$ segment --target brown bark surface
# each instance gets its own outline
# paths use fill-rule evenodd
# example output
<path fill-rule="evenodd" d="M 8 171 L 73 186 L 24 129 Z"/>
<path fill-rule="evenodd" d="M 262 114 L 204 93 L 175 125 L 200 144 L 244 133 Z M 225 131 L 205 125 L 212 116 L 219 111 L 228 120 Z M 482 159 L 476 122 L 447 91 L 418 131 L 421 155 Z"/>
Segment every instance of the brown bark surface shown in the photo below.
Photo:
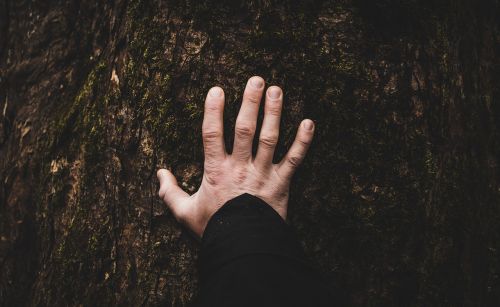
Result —
<path fill-rule="evenodd" d="M 213 84 L 223 86 L 227 97 L 225 114 L 226 144 L 230 150 L 234 123 L 246 79 L 255 74 L 284 89 L 285 97 L 282 127 L 276 160 L 284 155 L 302 118 L 311 118 L 317 123 L 316 138 L 305 161 L 292 183 L 289 218 L 312 262 L 351 306 L 498 306 L 500 302 L 500 7 L 499 1 L 409 1 L 249 1 L 242 5 L 237 1 L 34 1 L 0 0 L 0 306 L 186 305 L 195 294 L 197 282 L 196 262 L 198 245 L 178 224 L 158 198 L 155 171 L 160 167 L 171 167 L 185 190 L 195 192 L 200 181 L 203 167 L 201 129 L 204 95 Z"/>

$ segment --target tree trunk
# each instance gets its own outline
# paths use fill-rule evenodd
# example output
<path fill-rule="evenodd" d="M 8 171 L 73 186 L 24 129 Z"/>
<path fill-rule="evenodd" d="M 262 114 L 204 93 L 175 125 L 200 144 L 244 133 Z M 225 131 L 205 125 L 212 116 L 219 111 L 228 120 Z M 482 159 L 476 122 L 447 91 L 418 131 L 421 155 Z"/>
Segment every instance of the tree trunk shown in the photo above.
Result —
<path fill-rule="evenodd" d="M 323 273 L 332 290 L 342 293 L 350 306 L 497 306 L 500 302 L 500 8 L 499 1 L 395 1 L 250 1 L 240 5 L 238 1 L 152 1 L 130 0 L 100 1 L 35 1 L 1 0 L 0 15 L 0 306 L 186 305 L 196 293 L 197 242 L 181 228 L 157 196 L 156 169 L 170 167 L 185 190 L 194 193 L 202 179 L 203 159 L 201 136 L 204 97 L 210 86 L 221 85 L 226 91 L 225 140 L 230 150 L 234 125 L 246 79 L 255 74 L 284 89 L 285 97 L 281 136 L 275 159 L 283 157 L 302 117 L 314 119 L 317 133 L 309 154 L 292 182 L 289 218 L 313 264 Z"/>

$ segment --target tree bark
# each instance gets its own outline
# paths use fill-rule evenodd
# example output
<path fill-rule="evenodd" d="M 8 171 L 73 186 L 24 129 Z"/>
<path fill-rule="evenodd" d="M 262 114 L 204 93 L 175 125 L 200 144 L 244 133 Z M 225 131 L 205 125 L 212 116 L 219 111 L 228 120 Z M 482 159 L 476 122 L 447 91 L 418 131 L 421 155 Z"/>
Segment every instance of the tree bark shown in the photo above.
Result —
<path fill-rule="evenodd" d="M 31 1 L 3 0 L 0 6 L 0 304 L 4 306 L 115 305 L 184 306 L 195 296 L 197 282 L 197 242 L 185 232 L 158 198 L 155 171 L 160 167 L 172 168 L 184 190 L 194 193 L 201 180 L 203 161 L 201 135 L 204 95 L 211 86 L 220 85 L 226 90 L 225 141 L 230 151 L 235 120 L 246 80 L 253 75 L 263 76 L 267 83 L 281 86 L 285 91 L 284 113 L 276 161 L 283 157 L 302 117 L 315 120 L 317 135 L 306 159 L 292 182 L 289 218 L 313 264 L 324 274 L 332 290 L 343 294 L 349 306 L 498 306 L 500 302 L 500 56 L 500 6 L 498 1 L 345 1 L 247 1 L 164 1 L 120 0 L 89 3 L 78 1 Z"/>

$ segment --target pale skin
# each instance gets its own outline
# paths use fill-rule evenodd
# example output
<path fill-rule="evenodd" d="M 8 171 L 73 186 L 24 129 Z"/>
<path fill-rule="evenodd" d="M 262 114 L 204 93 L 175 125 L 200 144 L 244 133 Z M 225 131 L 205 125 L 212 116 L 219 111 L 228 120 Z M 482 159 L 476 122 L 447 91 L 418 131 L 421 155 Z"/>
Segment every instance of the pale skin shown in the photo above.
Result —
<path fill-rule="evenodd" d="M 252 145 L 256 129 L 258 113 L 265 87 L 265 82 L 260 76 L 253 76 L 248 81 L 243 96 L 242 104 L 236 121 L 233 150 L 230 155 L 225 150 L 223 130 L 224 91 L 219 87 L 210 88 L 205 101 L 204 116 L 202 127 L 202 134 L 205 158 L 202 183 L 196 193 L 189 195 L 179 187 L 176 179 L 172 173 L 165 169 L 158 170 L 157 175 L 160 182 L 159 195 L 170 209 L 177 220 L 201 238 L 211 216 L 229 200 L 244 193 L 248 193 L 258 197 L 266 202 L 286 221 L 290 181 L 297 168 L 303 160 L 312 141 L 314 132 L 314 122 L 309 119 L 303 120 L 299 126 L 294 142 L 285 156 L 277 165 L 272 162 L 279 134 L 281 113 L 283 101 L 283 91 L 277 86 L 271 86 L 265 91 L 264 116 L 256 155 L 252 156 Z"/>

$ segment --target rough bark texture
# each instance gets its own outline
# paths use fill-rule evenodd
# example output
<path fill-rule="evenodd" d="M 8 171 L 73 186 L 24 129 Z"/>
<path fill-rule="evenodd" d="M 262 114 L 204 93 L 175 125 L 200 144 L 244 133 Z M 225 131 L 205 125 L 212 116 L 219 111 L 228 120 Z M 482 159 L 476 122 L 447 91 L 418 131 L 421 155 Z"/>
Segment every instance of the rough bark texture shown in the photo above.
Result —
<path fill-rule="evenodd" d="M 5 306 L 108 305 L 184 306 L 195 296 L 197 243 L 182 230 L 157 196 L 156 168 L 171 167 L 186 190 L 194 193 L 201 179 L 203 156 L 200 134 L 204 96 L 211 85 L 220 85 L 226 90 L 226 143 L 231 149 L 234 123 L 247 77 L 259 74 L 270 84 L 281 85 L 285 92 L 283 127 L 276 159 L 281 158 L 292 140 L 299 121 L 307 116 L 317 123 L 317 135 L 309 154 L 292 184 L 289 216 L 311 261 L 321 270 L 330 283 L 353 306 L 498 306 L 500 302 L 500 17 L 498 1 L 344 1 L 250 1 L 240 5 L 235 1 L 59 1 L 0 1 L 0 303 Z"/>

